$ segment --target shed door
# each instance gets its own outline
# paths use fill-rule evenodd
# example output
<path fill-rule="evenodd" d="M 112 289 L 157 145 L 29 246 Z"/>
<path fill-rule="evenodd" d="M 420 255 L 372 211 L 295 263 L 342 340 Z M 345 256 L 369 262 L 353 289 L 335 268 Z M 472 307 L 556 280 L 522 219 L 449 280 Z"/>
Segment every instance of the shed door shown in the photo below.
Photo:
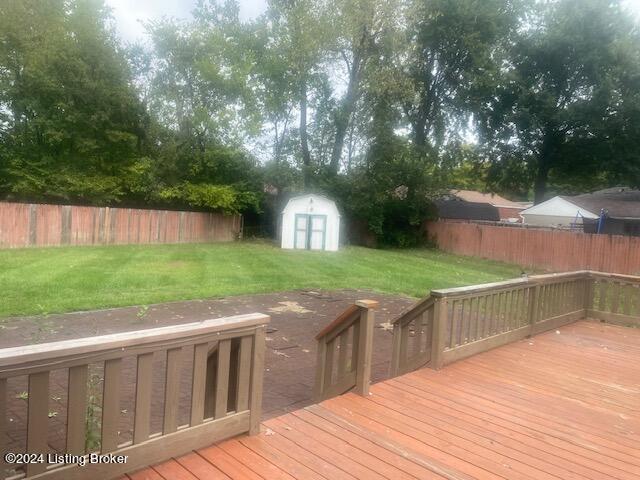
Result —
<path fill-rule="evenodd" d="M 295 214 L 295 236 L 294 241 L 296 249 L 324 250 L 325 245 L 326 225 L 326 215 Z"/>
<path fill-rule="evenodd" d="M 311 229 L 309 237 L 309 248 L 312 250 L 324 250 L 325 244 L 326 216 L 322 215 L 310 215 L 310 223 Z"/>

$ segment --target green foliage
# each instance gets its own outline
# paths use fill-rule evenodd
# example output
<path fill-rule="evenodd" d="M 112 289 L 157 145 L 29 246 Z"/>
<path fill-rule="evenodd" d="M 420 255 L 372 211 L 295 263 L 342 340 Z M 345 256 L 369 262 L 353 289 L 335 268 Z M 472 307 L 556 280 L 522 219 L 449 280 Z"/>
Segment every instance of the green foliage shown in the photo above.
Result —
<path fill-rule="evenodd" d="M 556 193 L 573 193 L 620 184 L 640 185 L 640 29 L 619 0 L 294 0 L 268 0 L 265 14 L 249 22 L 241 21 L 236 0 L 204 0 L 197 2 L 191 20 L 164 19 L 146 24 L 151 44 L 123 47 L 114 34 L 113 21 L 103 0 L 6 0 L 0 4 L 0 199 L 8 199 L 222 210 L 273 223 L 284 193 L 321 189 L 336 196 L 346 212 L 346 221 L 365 225 L 382 245 L 415 245 L 420 239 L 420 223 L 431 215 L 430 199 L 451 188 L 490 190 L 520 198 Z"/>
<path fill-rule="evenodd" d="M 561 184 L 571 183 L 576 187 L 594 186 L 600 183 L 595 177 L 607 171 L 603 183 L 614 184 L 619 181 L 638 183 L 638 125 L 640 73 L 640 45 L 637 24 L 623 8 L 621 1 L 589 0 L 559 0 L 538 4 L 527 25 L 507 52 L 509 61 L 495 90 L 496 94 L 482 109 L 478 118 L 482 118 L 481 131 L 490 147 L 493 163 L 499 167 L 493 170 L 493 179 L 498 185 L 513 178 L 513 173 L 506 170 L 515 163 L 525 167 L 527 176 L 533 184 L 536 202 L 543 199 L 550 179 Z"/>
<path fill-rule="evenodd" d="M 259 212 L 260 208 L 258 195 L 253 192 L 236 190 L 233 186 L 229 185 L 195 184 L 189 183 L 185 183 L 175 187 L 166 188 L 159 193 L 160 198 L 168 200 L 175 200 L 193 207 L 203 208 L 233 213 L 239 213 L 248 209 L 252 209 Z"/>
<path fill-rule="evenodd" d="M 118 173 L 133 163 L 138 155 L 145 113 L 129 81 L 128 67 L 116 40 L 107 23 L 108 15 L 102 2 L 90 0 L 58 1 L 6 0 L 0 8 L 0 106 L 3 128 L 0 166 L 4 179 L 0 193 L 15 198 L 66 200 L 90 202 L 113 202 L 122 197 L 123 192 Z"/>

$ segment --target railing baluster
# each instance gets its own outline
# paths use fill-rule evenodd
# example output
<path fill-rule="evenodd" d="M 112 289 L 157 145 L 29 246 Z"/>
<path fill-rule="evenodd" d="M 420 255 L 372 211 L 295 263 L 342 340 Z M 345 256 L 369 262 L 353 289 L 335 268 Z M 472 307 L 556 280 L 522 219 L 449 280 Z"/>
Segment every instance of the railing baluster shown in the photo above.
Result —
<path fill-rule="evenodd" d="M 88 372 L 88 365 L 81 365 L 69 368 L 67 406 L 67 419 L 66 452 L 75 455 L 82 455 L 85 453 L 86 419 L 87 410 Z"/>
<path fill-rule="evenodd" d="M 355 373 L 357 366 L 356 358 L 357 360 L 359 353 L 360 323 L 356 322 L 352 327 L 353 331 L 352 338 L 352 356 L 351 371 Z M 405 352 L 406 355 L 406 349 Z"/>
<path fill-rule="evenodd" d="M 340 379 L 347 371 L 347 360 L 348 340 L 349 328 L 339 335 L 339 342 L 338 346 L 339 350 L 338 355 L 338 368 L 337 375 Z"/>
<path fill-rule="evenodd" d="M 104 368 L 103 401 L 102 417 L 101 452 L 106 453 L 116 450 L 118 446 L 118 434 L 120 414 L 120 397 L 121 379 L 120 379 L 122 359 L 118 358 L 104 361 Z"/>
<path fill-rule="evenodd" d="M 325 362 L 326 366 L 325 367 L 324 388 L 326 389 L 330 388 L 333 384 L 333 379 L 335 359 L 336 339 L 334 338 L 327 343 L 327 350 Z"/>
<path fill-rule="evenodd" d="M 252 337 L 246 336 L 241 339 L 240 344 L 237 385 L 237 398 L 236 411 L 240 412 L 248 409 L 249 399 L 249 391 L 251 375 Z"/>
<path fill-rule="evenodd" d="M 27 430 L 27 453 L 37 453 L 42 454 L 47 452 L 48 420 L 49 382 L 49 371 L 29 375 L 28 384 L 28 407 Z M 46 463 L 27 463 L 26 468 L 26 476 L 32 476 L 45 471 Z"/>
<path fill-rule="evenodd" d="M 217 373 L 216 377 L 217 381 L 216 389 L 215 416 L 216 419 L 226 416 L 228 408 L 229 382 L 230 355 L 231 353 L 231 340 L 221 340 L 218 345 L 218 354 Z"/>
<path fill-rule="evenodd" d="M 611 297 L 612 295 L 611 306 L 611 312 L 614 313 L 618 313 L 619 308 L 620 292 L 620 283 L 618 282 L 612 282 L 612 292 Z"/>
<path fill-rule="evenodd" d="M 457 344 L 458 340 L 459 318 L 459 305 L 460 301 L 451 301 L 451 317 L 450 332 L 451 340 L 449 348 L 454 348 Z"/>
<path fill-rule="evenodd" d="M 607 293 L 608 283 L 605 279 L 601 279 L 599 282 L 599 310 L 602 311 L 608 311 L 606 307 L 607 305 Z"/>
<path fill-rule="evenodd" d="M 166 355 L 166 372 L 164 404 L 163 434 L 173 433 L 177 430 L 178 424 L 179 399 L 180 389 L 181 359 L 182 351 L 181 347 L 167 350 Z"/>
<path fill-rule="evenodd" d="M 202 343 L 194 345 L 193 362 L 193 370 L 191 398 L 190 425 L 195 426 L 201 424 L 204 418 L 206 387 L 207 364 L 209 348 L 208 343 Z"/>
<path fill-rule="evenodd" d="M 464 334 L 465 338 L 464 339 L 464 343 L 471 343 L 471 326 L 472 314 L 471 316 L 473 305 L 473 299 L 465 298 L 462 303 L 463 309 L 463 318 L 465 322 Z"/>
<path fill-rule="evenodd" d="M 623 304 L 622 310 L 625 315 L 630 315 L 631 313 L 631 285 L 625 283 L 621 287 L 621 289 Z"/>
<path fill-rule="evenodd" d="M 151 402 L 153 361 L 154 357 L 153 353 L 145 353 L 137 356 L 136 392 L 134 424 L 134 444 L 138 444 L 145 441 L 149 438 L 150 430 L 150 422 Z"/>

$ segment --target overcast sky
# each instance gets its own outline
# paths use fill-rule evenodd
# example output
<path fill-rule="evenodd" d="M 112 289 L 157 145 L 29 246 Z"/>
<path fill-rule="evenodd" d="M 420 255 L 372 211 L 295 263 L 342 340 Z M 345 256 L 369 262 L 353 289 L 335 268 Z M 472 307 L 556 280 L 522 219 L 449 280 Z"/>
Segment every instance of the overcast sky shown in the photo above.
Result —
<path fill-rule="evenodd" d="M 188 18 L 197 0 L 106 0 L 106 3 L 112 7 L 120 38 L 129 42 L 144 40 L 144 28 L 140 21 L 157 19 L 163 16 L 179 18 Z M 262 13 L 266 7 L 266 0 L 239 0 L 241 11 L 241 18 L 246 19 L 254 18 Z M 627 4 L 640 16 L 640 0 L 626 0 Z"/>
<path fill-rule="evenodd" d="M 144 28 L 140 21 L 158 19 L 164 16 L 178 18 L 189 18 L 197 0 L 106 0 L 107 5 L 111 6 L 115 18 L 119 35 L 125 41 L 132 42 L 144 39 Z M 241 19 L 250 19 L 262 14 L 266 7 L 266 0 L 239 0 L 241 11 Z"/>

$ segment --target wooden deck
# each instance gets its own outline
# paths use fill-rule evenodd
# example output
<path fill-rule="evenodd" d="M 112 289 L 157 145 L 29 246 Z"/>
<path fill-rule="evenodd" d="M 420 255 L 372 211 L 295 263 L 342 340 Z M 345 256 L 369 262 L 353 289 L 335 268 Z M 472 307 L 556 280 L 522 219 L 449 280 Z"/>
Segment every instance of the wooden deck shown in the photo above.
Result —
<path fill-rule="evenodd" d="M 640 330 L 588 322 L 579 322 L 554 331 L 498 348 L 453 364 L 440 371 L 424 369 L 374 385 L 367 399 L 352 393 L 264 422 L 260 435 L 239 437 L 129 475 L 131 480 L 152 479 L 421 479 L 442 478 L 459 479 L 637 479 L 640 475 Z"/>

